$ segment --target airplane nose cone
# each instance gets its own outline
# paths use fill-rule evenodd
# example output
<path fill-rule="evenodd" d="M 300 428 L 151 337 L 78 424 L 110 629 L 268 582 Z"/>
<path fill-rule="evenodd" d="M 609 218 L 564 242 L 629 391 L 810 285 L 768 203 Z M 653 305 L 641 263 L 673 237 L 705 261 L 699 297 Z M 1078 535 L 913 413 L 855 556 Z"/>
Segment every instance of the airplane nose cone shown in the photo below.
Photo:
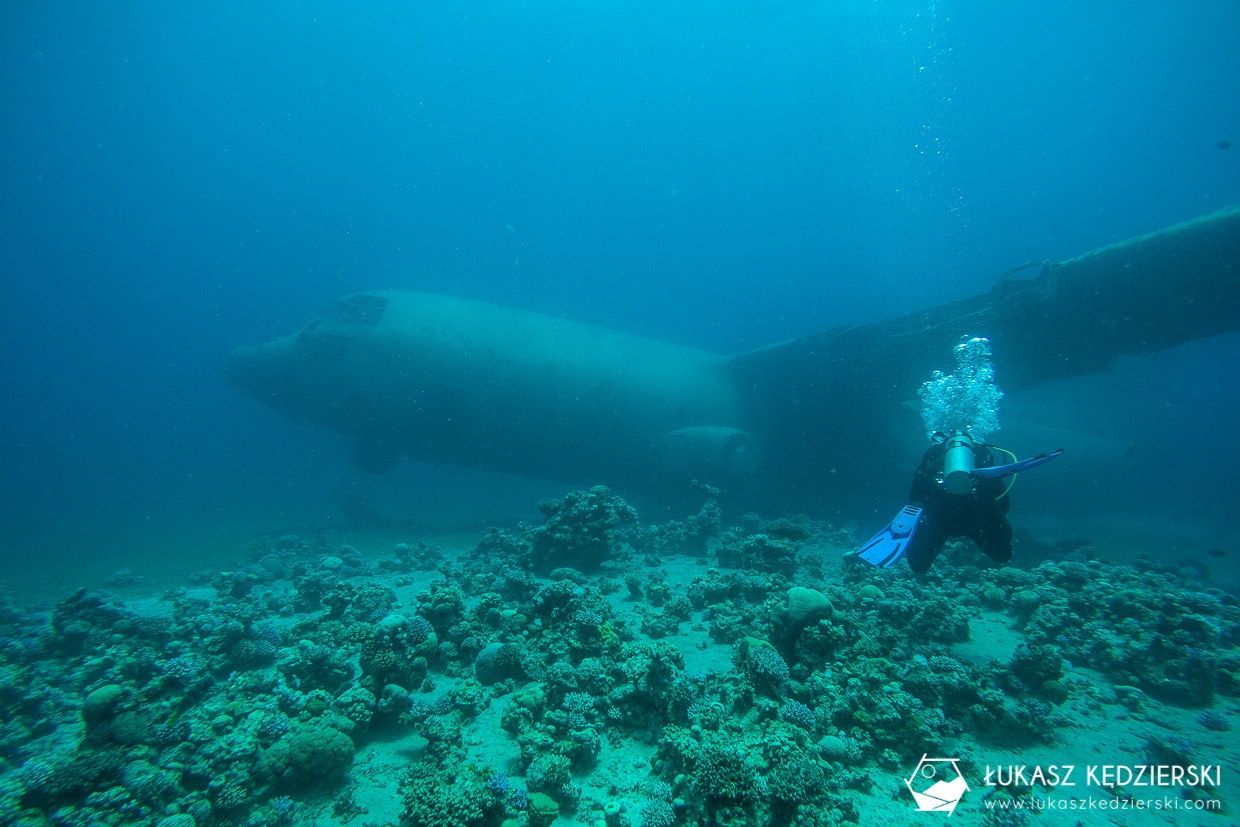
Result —
<path fill-rule="evenodd" d="M 279 340 L 254 347 L 244 346 L 235 347 L 228 355 L 225 365 L 225 374 L 231 384 L 246 395 L 291 415 L 316 397 L 298 370 L 301 361 L 296 359 L 287 340 Z"/>

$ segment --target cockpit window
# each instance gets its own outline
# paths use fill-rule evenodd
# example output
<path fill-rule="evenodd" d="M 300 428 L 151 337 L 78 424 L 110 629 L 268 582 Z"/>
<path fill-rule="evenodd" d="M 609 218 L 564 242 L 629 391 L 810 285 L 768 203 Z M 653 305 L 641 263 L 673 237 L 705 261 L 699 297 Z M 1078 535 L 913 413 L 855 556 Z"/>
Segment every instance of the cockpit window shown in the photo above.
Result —
<path fill-rule="evenodd" d="M 371 294 L 360 293 L 352 295 L 340 300 L 341 312 L 341 321 L 348 323 L 370 326 L 377 326 L 382 319 L 388 303 L 388 298 Z"/>
<path fill-rule="evenodd" d="M 346 354 L 349 344 L 349 337 L 320 328 L 320 320 L 314 320 L 296 335 L 296 341 L 301 347 L 301 351 L 304 357 L 309 360 L 321 360 L 329 362 L 339 361 Z"/>
<path fill-rule="evenodd" d="M 311 338 L 315 329 L 319 326 L 320 320 L 317 319 L 312 321 L 297 334 L 296 341 L 302 344 L 306 344 Z"/>

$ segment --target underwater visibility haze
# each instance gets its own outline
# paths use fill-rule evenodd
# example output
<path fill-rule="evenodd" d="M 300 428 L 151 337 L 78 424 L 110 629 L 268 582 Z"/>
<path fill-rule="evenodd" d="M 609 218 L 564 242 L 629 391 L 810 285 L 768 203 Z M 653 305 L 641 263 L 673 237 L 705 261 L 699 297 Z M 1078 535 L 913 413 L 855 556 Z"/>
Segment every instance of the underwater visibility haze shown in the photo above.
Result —
<path fill-rule="evenodd" d="M 913 823 L 951 816 L 967 824 L 1228 822 L 1237 807 L 1240 609 L 1237 603 L 1240 341 L 1234 206 L 1240 202 L 1240 6 L 1232 2 L 1051 2 L 1024 7 L 956 0 L 780 0 L 776 2 L 86 3 L 8 2 L 0 11 L 0 241 L 4 466 L 0 474 L 0 825 L 616 825 Z M 901 535 L 910 482 L 930 443 L 921 415 L 1009 450 L 1011 462 L 1064 448 L 1053 460 L 998 479 L 1012 555 L 961 528 L 923 574 L 887 554 L 877 568 L 850 554 L 877 531 Z M 1014 783 L 1011 764 L 1179 768 L 1165 783 Z M 1209 250 L 1182 229 L 1084 261 L 1077 257 L 1214 213 Z M 958 335 L 992 337 L 984 362 L 956 365 Z M 1041 271 L 1101 286 L 1074 303 Z M 1127 325 L 1147 326 L 1152 346 L 1102 344 Z M 945 415 L 973 375 L 968 422 Z M 1127 250 L 1146 257 L 1089 277 Z"/>

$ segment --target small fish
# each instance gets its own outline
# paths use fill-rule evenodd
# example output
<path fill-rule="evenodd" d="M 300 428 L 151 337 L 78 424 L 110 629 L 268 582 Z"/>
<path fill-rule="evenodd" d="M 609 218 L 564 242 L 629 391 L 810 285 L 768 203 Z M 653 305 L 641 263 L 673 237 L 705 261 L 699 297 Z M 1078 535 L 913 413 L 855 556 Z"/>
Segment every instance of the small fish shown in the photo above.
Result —
<path fill-rule="evenodd" d="M 1223 558 L 1227 556 L 1227 551 L 1218 548 L 1214 548 L 1207 551 L 1208 555 L 1215 558 Z"/>
<path fill-rule="evenodd" d="M 1229 149 L 1233 145 L 1233 141 L 1229 139 L 1217 142 L 1217 147 L 1222 150 Z"/>

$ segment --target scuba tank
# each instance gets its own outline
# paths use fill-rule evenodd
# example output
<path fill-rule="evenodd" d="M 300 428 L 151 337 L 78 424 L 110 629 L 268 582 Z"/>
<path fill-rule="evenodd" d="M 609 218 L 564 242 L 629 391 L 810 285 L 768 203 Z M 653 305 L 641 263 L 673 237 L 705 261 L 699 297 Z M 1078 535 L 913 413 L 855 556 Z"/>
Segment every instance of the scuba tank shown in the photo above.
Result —
<path fill-rule="evenodd" d="M 955 429 L 945 440 L 943 483 L 948 492 L 955 495 L 967 495 L 973 490 L 975 465 L 974 442 L 967 432 Z"/>
<path fill-rule="evenodd" d="M 1009 450 L 992 445 L 988 447 L 1009 455 L 1013 461 L 1007 464 L 980 468 L 975 467 L 975 442 L 966 431 L 958 429 L 945 436 L 939 435 L 945 447 L 944 468 L 941 479 L 947 492 L 954 495 L 966 495 L 972 492 L 976 479 L 995 479 L 1008 476 L 1014 477 L 1018 472 L 1048 462 L 1063 453 L 1063 449 L 1018 461 Z M 1011 487 L 1011 482 L 1000 497 L 1004 496 Z"/>

